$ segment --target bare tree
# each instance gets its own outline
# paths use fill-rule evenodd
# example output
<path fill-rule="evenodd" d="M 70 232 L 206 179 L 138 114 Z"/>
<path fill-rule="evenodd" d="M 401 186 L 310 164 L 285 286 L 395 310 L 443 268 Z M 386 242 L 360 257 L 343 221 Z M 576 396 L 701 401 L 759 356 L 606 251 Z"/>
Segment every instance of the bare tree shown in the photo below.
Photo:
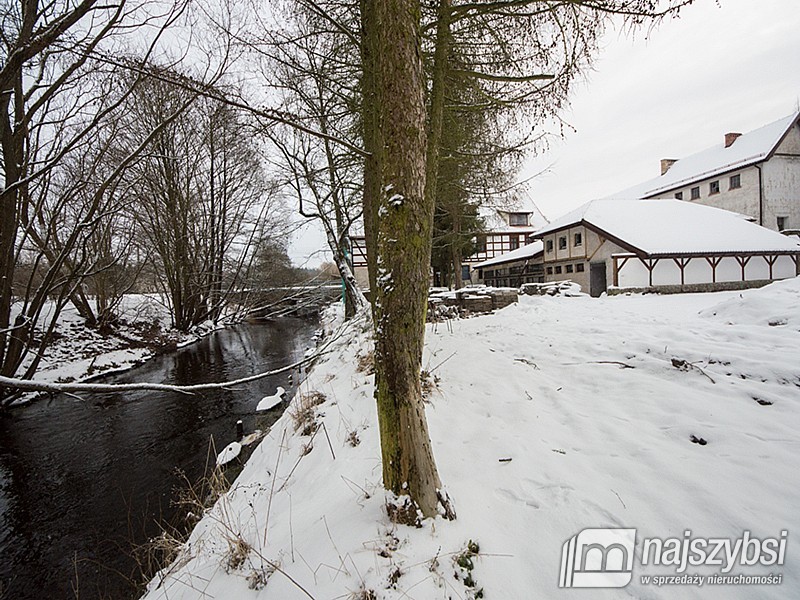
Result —
<path fill-rule="evenodd" d="M 241 284 L 246 269 L 252 264 L 257 240 L 273 232 L 280 222 L 273 211 L 276 200 L 265 177 L 257 148 L 250 136 L 243 134 L 247 127 L 238 111 L 208 98 L 202 99 L 154 136 L 149 149 L 127 172 L 131 212 L 158 263 L 161 285 L 168 299 L 174 326 L 185 331 L 207 319 L 218 319 L 232 292 Z M 183 100 L 183 92 L 167 81 L 152 78 L 141 86 L 129 108 L 128 144 L 133 146 Z"/>
<path fill-rule="evenodd" d="M 323 11 L 318 3 L 302 3 L 283 7 L 284 22 L 292 25 L 259 34 L 249 45 L 257 50 L 274 82 L 284 110 L 313 125 L 317 132 L 359 142 L 360 128 L 357 81 L 360 68 L 357 43 L 350 31 L 356 24 L 357 16 L 346 3 L 329 3 Z M 356 283 L 350 258 L 350 235 L 354 224 L 361 216 L 362 155 L 328 137 L 322 137 L 286 124 L 277 126 L 270 123 L 263 129 L 278 153 L 273 165 L 281 175 L 284 186 L 292 191 L 297 200 L 300 214 L 321 224 L 344 286 L 346 319 L 352 316 L 367 303 Z"/>
<path fill-rule="evenodd" d="M 186 5 L 160 4 L 161 13 L 141 10 L 141 5 L 124 1 L 111 5 L 90 1 L 41 4 L 37 0 L 5 4 L 0 15 L 4 31 L 0 44 L 0 158 L 4 179 L 0 204 L 0 373 L 12 375 L 22 368 L 26 377 L 33 375 L 53 333 L 61 308 L 71 300 L 86 318 L 93 316 L 82 286 L 85 277 L 98 268 L 90 250 L 92 236 L 99 229 L 122 171 L 143 149 L 139 147 L 116 168 L 97 176 L 95 185 L 87 187 L 87 175 L 74 179 L 75 165 L 94 168 L 108 140 L 100 132 L 114 121 L 112 117 L 139 82 L 133 77 L 126 89 L 118 88 L 113 74 L 119 67 L 96 60 L 140 24 L 148 24 L 151 35 L 142 35 L 143 52 L 130 64 L 146 64 L 165 30 L 181 18 Z M 27 280 L 17 276 L 16 267 L 28 260 L 31 266 Z"/>

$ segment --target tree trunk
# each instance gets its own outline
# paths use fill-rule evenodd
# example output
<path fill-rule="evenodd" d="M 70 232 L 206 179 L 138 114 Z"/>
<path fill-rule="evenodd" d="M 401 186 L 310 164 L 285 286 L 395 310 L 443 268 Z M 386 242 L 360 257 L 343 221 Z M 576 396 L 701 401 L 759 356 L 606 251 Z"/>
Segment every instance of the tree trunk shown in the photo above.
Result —
<path fill-rule="evenodd" d="M 381 189 L 381 178 L 383 154 L 383 138 L 380 121 L 381 99 L 381 90 L 379 77 L 381 70 L 381 58 L 378 40 L 380 29 L 383 24 L 384 0 L 360 0 L 361 12 L 362 102 L 362 114 L 364 134 L 363 144 L 367 155 L 364 162 L 363 187 L 363 216 L 369 284 L 370 291 L 376 289 L 377 259 L 376 232 Z M 373 317 L 375 293 L 370 293 L 370 300 L 373 306 Z"/>
<path fill-rule="evenodd" d="M 453 272 L 454 274 L 454 288 L 457 290 L 462 287 L 462 269 L 461 242 L 460 244 L 461 232 L 460 211 L 456 211 L 456 218 L 453 223 L 453 231 L 454 241 L 451 247 Z"/>
<path fill-rule="evenodd" d="M 370 71 L 376 64 L 369 62 L 364 65 L 365 71 L 374 73 L 377 79 L 378 127 L 383 142 L 380 175 L 370 172 L 370 160 L 365 168 L 365 182 L 379 180 L 379 195 L 370 199 L 380 201 L 377 209 L 365 205 L 365 221 L 372 208 L 371 228 L 375 246 L 372 295 L 376 330 L 375 356 L 376 396 L 381 439 L 384 487 L 400 496 L 407 495 L 425 517 L 436 516 L 441 485 L 434 460 L 422 400 L 420 377 L 428 292 L 434 203 L 425 194 L 426 147 L 424 83 L 420 54 L 419 24 L 420 14 L 419 0 L 375 0 L 365 22 L 365 44 L 381 57 L 378 70 Z M 370 98 L 365 97 L 365 113 L 370 111 Z"/>

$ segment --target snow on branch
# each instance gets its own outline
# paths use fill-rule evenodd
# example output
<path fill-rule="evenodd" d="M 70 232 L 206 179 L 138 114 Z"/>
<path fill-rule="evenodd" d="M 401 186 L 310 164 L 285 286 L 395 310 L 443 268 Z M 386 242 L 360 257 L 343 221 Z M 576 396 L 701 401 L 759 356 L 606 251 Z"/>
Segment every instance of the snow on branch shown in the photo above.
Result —
<path fill-rule="evenodd" d="M 330 346 L 342 336 L 347 327 L 343 326 L 338 329 L 330 340 L 317 351 L 300 360 L 280 368 L 229 381 L 188 385 L 176 385 L 145 382 L 121 384 L 79 383 L 58 383 L 15 378 L 0 376 L 0 388 L 5 387 L 24 392 L 40 392 L 74 394 L 79 393 L 95 393 L 137 391 L 145 390 L 174 392 L 189 395 L 209 390 L 230 389 L 240 385 L 288 372 L 331 352 Z"/>

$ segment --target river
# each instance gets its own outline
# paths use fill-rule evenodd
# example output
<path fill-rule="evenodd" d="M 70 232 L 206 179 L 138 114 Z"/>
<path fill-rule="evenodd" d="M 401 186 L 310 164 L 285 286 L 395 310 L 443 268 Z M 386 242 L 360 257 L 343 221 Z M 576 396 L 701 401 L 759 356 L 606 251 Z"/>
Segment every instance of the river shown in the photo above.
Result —
<path fill-rule="evenodd" d="M 285 373 L 248 384 L 235 391 L 214 391 L 195 396 L 153 391 L 82 395 L 81 399 L 63 395 L 35 401 L 0 416 L 0 599 L 55 599 L 132 598 L 143 577 L 131 554 L 132 548 L 159 534 L 158 521 L 174 522 L 178 515 L 171 503 L 181 470 L 193 481 L 203 475 L 211 435 L 218 450 L 235 439 L 235 421 L 243 419 L 246 433 L 254 429 L 254 407 L 262 396 L 274 393 L 278 384 L 292 391 Z M 234 379 L 281 367 L 302 358 L 317 326 L 314 321 L 286 318 L 263 324 L 244 324 L 217 332 L 188 347 L 155 358 L 128 372 L 104 378 L 103 382 L 163 382 L 187 384 Z M 271 415 L 276 420 L 282 409 L 276 408 Z"/>

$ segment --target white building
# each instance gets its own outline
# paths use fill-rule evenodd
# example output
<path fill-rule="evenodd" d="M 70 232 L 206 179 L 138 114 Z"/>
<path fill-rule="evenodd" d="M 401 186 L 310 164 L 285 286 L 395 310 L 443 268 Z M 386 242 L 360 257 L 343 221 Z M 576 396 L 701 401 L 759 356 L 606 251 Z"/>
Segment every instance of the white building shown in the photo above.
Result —
<path fill-rule="evenodd" d="M 495 206 L 481 206 L 479 214 L 484 223 L 485 231 L 476 237 L 477 252 L 462 260 L 462 280 L 477 282 L 476 265 L 504 254 L 515 251 L 528 244 L 534 232 L 547 225 L 548 221 L 533 200 L 525 193 L 514 197 L 511 201 Z"/>
<path fill-rule="evenodd" d="M 519 248 L 473 265 L 473 282 L 496 287 L 519 287 L 526 283 L 544 283 L 544 269 L 542 263 L 543 244 L 538 240 Z"/>
<path fill-rule="evenodd" d="M 715 208 L 678 200 L 606 200 L 593 200 L 550 224 L 533 235 L 544 243 L 543 260 L 545 281 L 573 280 L 594 297 L 606 291 L 645 290 L 668 292 L 707 291 L 756 287 L 777 279 L 793 277 L 800 272 L 800 241 L 755 224 L 742 215 Z"/>
<path fill-rule="evenodd" d="M 717 145 L 696 154 L 680 159 L 661 159 L 661 176 L 615 194 L 611 198 L 677 199 L 720 208 L 745 215 L 756 223 L 777 231 L 800 229 L 800 113 L 795 113 L 746 134 L 732 133 L 725 134 Z"/>

